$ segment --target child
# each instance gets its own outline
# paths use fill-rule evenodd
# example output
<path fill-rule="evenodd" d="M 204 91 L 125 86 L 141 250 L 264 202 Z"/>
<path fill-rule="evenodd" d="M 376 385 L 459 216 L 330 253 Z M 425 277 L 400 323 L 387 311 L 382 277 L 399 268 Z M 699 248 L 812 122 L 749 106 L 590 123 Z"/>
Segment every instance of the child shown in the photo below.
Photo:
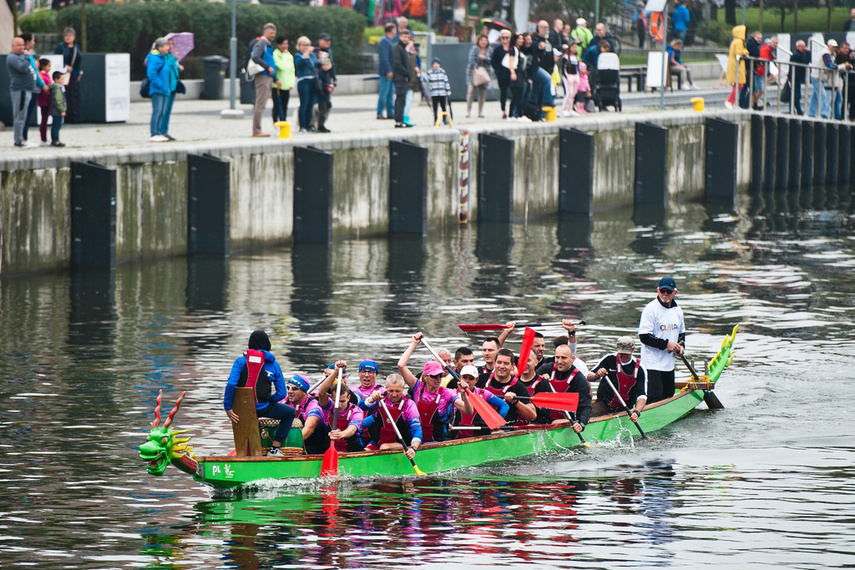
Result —
<path fill-rule="evenodd" d="M 47 132 L 48 118 L 50 114 L 51 102 L 49 91 L 40 91 L 37 97 L 37 103 L 40 110 L 40 119 L 39 130 L 42 144 L 47 145 Z M 43 58 L 38 61 L 40 75 L 44 83 L 49 86 L 52 82 L 50 77 L 51 69 L 51 62 L 47 59 Z"/>
<path fill-rule="evenodd" d="M 328 58 L 323 61 L 321 68 L 318 72 L 318 77 L 321 81 L 322 87 L 321 93 L 318 96 L 318 127 L 317 132 L 322 133 L 332 132 L 325 127 L 325 121 L 327 120 L 331 106 L 331 99 L 330 95 L 334 88 L 333 82 L 329 72 L 332 67 L 331 60 Z"/>
<path fill-rule="evenodd" d="M 578 91 L 575 97 L 576 105 L 576 112 L 580 114 L 584 114 L 587 112 L 585 108 L 588 101 L 590 101 L 592 96 L 588 75 L 587 65 L 581 61 L 578 65 L 579 75 L 579 82 Z"/>
<path fill-rule="evenodd" d="M 68 83 L 69 75 L 61 71 L 55 71 L 52 76 L 53 82 L 49 87 L 51 104 L 50 113 L 53 120 L 51 131 L 51 146 L 64 147 L 64 143 L 60 142 L 59 137 L 60 132 L 67 109 L 67 104 L 65 92 L 65 87 Z"/>
<path fill-rule="evenodd" d="M 576 114 L 573 108 L 576 95 L 579 89 L 580 80 L 579 69 L 578 46 L 574 41 L 564 50 L 562 72 L 564 82 L 565 92 L 565 97 L 563 109 L 563 115 L 568 116 Z"/>
<path fill-rule="evenodd" d="M 425 75 L 425 79 L 432 102 L 434 118 L 434 124 L 436 124 L 438 113 L 438 107 L 441 107 L 443 112 L 447 112 L 447 103 L 448 99 L 451 95 L 451 90 L 447 74 L 441 66 L 439 58 L 433 58 L 431 68 Z M 448 124 L 447 117 L 443 117 L 443 123 Z"/>

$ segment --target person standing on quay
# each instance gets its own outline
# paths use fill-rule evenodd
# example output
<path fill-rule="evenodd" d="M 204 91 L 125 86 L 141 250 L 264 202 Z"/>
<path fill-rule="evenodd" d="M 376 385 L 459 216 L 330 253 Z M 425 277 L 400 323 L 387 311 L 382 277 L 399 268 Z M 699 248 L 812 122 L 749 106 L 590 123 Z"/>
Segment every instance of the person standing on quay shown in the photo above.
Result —
<path fill-rule="evenodd" d="M 251 60 L 264 69 L 254 76 L 256 94 L 253 112 L 252 137 L 269 137 L 270 135 L 262 131 L 262 118 L 267 102 L 270 98 L 273 79 L 276 75 L 275 62 L 273 56 L 273 41 L 276 36 L 276 26 L 271 23 L 266 23 L 263 28 L 262 35 L 255 40 L 252 46 Z"/>
<path fill-rule="evenodd" d="M 378 44 L 378 53 L 379 59 L 378 63 L 379 89 L 377 108 L 377 119 L 392 119 L 394 114 L 393 105 L 393 95 L 394 91 L 393 74 L 391 60 L 391 50 L 396 44 L 395 40 L 397 28 L 394 23 L 387 23 L 384 29 L 385 34 L 380 40 Z M 387 114 L 383 115 L 384 106 Z"/>
<path fill-rule="evenodd" d="M 66 90 L 67 107 L 68 107 L 65 119 L 65 123 L 80 123 L 82 120 L 80 106 L 80 82 L 83 76 L 81 69 L 81 58 L 82 54 L 79 46 L 76 42 L 76 33 L 74 28 L 69 27 L 64 30 L 63 41 L 58 44 L 54 50 L 54 54 L 63 55 L 63 62 L 65 67 L 71 70 L 70 80 Z"/>
<path fill-rule="evenodd" d="M 295 58 L 295 65 L 297 80 L 297 87 L 300 100 L 300 105 L 298 114 L 300 133 L 315 132 L 311 124 L 314 106 L 318 96 L 317 82 L 319 63 L 313 47 L 308 37 L 302 35 L 297 41 L 297 54 Z"/>
<path fill-rule="evenodd" d="M 12 41 L 10 52 L 6 60 L 6 65 L 10 78 L 10 92 L 12 104 L 14 131 L 14 146 L 19 147 L 28 147 L 23 138 L 23 131 L 29 103 L 35 83 L 35 77 L 31 70 L 28 56 L 24 55 L 25 45 L 24 39 L 16 36 Z"/>
<path fill-rule="evenodd" d="M 290 94 L 296 83 L 295 66 L 294 59 L 289 50 L 289 40 L 283 36 L 276 36 L 276 45 L 277 49 L 273 52 L 276 70 L 276 87 L 273 93 L 273 97 L 274 101 L 272 115 L 274 124 L 280 121 L 287 121 L 287 113 Z"/>
<path fill-rule="evenodd" d="M 682 356 L 684 352 L 685 327 L 682 309 L 676 303 L 677 288 L 675 280 L 671 277 L 664 277 L 658 282 L 657 297 L 645 306 L 641 316 L 638 332 L 641 343 L 641 364 L 647 372 L 647 392 L 649 404 L 672 397 L 675 390 L 675 354 Z"/>
<path fill-rule="evenodd" d="M 150 131 L 151 137 L 148 142 L 166 142 L 170 140 L 161 130 L 170 95 L 175 88 L 167 58 L 169 47 L 168 41 L 161 37 L 155 41 L 155 48 L 146 58 L 147 76 L 150 83 L 149 91 L 152 103 L 152 114 L 150 122 Z M 173 80 L 177 83 L 177 77 Z"/>
<path fill-rule="evenodd" d="M 404 110 L 407 94 L 409 81 L 415 71 L 416 70 L 410 69 L 410 60 L 407 48 L 410 38 L 409 31 L 405 30 L 399 34 L 399 42 L 391 49 L 391 60 L 393 76 L 393 81 L 395 89 L 395 104 L 394 117 L 396 122 L 395 127 L 400 128 L 411 126 L 404 122 Z"/>

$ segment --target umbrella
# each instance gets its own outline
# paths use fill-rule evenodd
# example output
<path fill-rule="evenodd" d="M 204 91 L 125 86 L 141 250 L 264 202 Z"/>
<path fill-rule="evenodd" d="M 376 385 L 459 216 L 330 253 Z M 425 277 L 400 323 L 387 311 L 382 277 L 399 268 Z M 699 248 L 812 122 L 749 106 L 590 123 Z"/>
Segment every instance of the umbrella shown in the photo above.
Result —
<path fill-rule="evenodd" d="M 163 37 L 168 40 L 172 39 L 174 43 L 174 48 L 173 53 L 175 57 L 179 62 L 194 49 L 194 34 L 189 32 L 180 32 L 178 33 L 170 33 Z"/>
<path fill-rule="evenodd" d="M 487 17 L 481 19 L 481 24 L 486 26 L 491 29 L 500 30 L 511 30 L 512 32 L 511 26 L 507 21 L 499 18 Z"/>

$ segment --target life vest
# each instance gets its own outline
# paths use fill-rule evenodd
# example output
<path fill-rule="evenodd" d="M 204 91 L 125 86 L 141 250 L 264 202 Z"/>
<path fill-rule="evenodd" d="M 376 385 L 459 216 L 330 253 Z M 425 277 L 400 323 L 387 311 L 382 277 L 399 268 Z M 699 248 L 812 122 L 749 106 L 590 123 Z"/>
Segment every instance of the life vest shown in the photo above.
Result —
<path fill-rule="evenodd" d="M 624 402 L 631 407 L 629 403 L 629 398 L 630 392 L 635 385 L 636 381 L 635 375 L 639 364 L 637 360 L 634 361 L 633 371 L 631 375 L 624 372 L 622 365 L 616 356 L 617 387 L 615 386 Z M 623 406 L 617 397 L 612 392 L 613 396 L 608 405 L 609 409 L 619 408 L 623 409 Z"/>
<path fill-rule="evenodd" d="M 555 380 L 555 374 L 558 368 L 553 364 L 552 377 L 550 380 L 550 384 L 555 393 L 563 393 L 567 392 L 571 385 L 572 381 L 578 370 L 575 366 L 571 365 L 567 378 L 563 380 Z M 549 414 L 549 418 L 553 421 L 559 419 L 566 419 L 565 413 L 563 411 L 553 410 Z"/>
<path fill-rule="evenodd" d="M 271 382 L 264 369 L 265 355 L 263 351 L 249 349 L 246 353 L 246 362 L 240 374 L 238 382 L 238 387 L 249 387 L 253 389 L 254 401 L 256 403 L 269 401 L 271 396 Z"/>
<path fill-rule="evenodd" d="M 491 381 L 488 381 L 488 385 L 484 389 L 490 392 L 503 399 L 504 399 L 504 396 L 511 387 L 517 383 L 517 377 L 514 377 L 509 383 L 500 388 L 493 386 Z M 491 374 L 490 380 L 493 379 Z"/>
<path fill-rule="evenodd" d="M 445 441 L 445 425 L 438 413 L 438 406 L 441 394 L 441 389 L 438 389 L 435 399 L 427 400 L 423 400 L 426 389 L 426 383 L 422 381 L 421 386 L 421 390 L 415 401 L 419 412 L 420 420 L 424 439 L 423 443 L 438 441 Z"/>
<path fill-rule="evenodd" d="M 378 447 L 386 443 L 394 443 L 398 441 L 395 430 L 386 413 L 378 403 L 376 413 L 380 418 L 379 429 L 377 429 L 378 423 L 376 420 L 373 425 L 372 435 Z M 406 422 L 401 421 L 402 410 L 405 400 L 402 399 L 397 405 L 393 404 L 386 397 L 384 401 L 388 410 L 399 430 L 405 443 L 409 445 L 410 440 L 412 439 L 409 427 Z"/>
<path fill-rule="evenodd" d="M 359 429 L 354 435 L 345 439 L 340 439 L 335 441 L 335 447 L 337 451 L 342 452 L 361 451 L 363 447 L 361 442 Z M 349 403 L 346 414 L 343 415 L 338 412 L 337 408 L 334 408 L 332 413 L 336 414 L 336 422 L 335 429 L 342 431 L 346 430 L 349 426 L 350 420 L 356 407 Z"/>
<path fill-rule="evenodd" d="M 466 414 L 459 410 L 456 410 L 456 421 L 452 423 L 456 426 L 460 426 L 464 427 L 471 426 L 477 428 L 472 430 L 458 430 L 455 439 L 461 439 L 487 433 L 482 430 L 486 427 L 482 425 L 477 425 L 473 422 L 478 415 L 478 413 L 473 410 L 473 414 Z M 484 389 L 479 388 L 470 388 L 471 393 L 482 397 L 485 393 Z"/>
<path fill-rule="evenodd" d="M 304 439 L 304 446 L 308 454 L 315 454 L 324 453 L 329 446 L 330 441 L 328 435 L 330 430 L 328 425 L 324 421 L 319 422 L 314 431 L 308 438 Z M 317 399 L 313 396 L 307 396 L 300 405 L 294 406 L 296 412 L 295 417 L 301 420 L 305 426 L 307 418 L 307 410 L 310 403 Z"/>
<path fill-rule="evenodd" d="M 652 12 L 650 18 L 649 27 L 650 35 L 654 42 L 661 42 L 663 39 L 665 26 L 663 24 L 663 12 Z"/>

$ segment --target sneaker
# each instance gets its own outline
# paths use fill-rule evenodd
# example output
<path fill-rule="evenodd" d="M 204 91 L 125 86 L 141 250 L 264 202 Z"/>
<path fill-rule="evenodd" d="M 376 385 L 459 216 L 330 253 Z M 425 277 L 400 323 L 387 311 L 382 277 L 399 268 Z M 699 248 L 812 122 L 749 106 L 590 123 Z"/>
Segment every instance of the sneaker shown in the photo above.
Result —
<path fill-rule="evenodd" d="M 725 101 L 725 103 L 724 104 L 727 109 L 732 110 L 734 107 L 733 103 L 732 103 L 729 101 Z"/>
<path fill-rule="evenodd" d="M 175 141 L 176 139 L 167 133 L 168 134 L 162 135 L 168 139 L 168 141 Z"/>
<path fill-rule="evenodd" d="M 306 133 L 308 132 L 307 129 L 303 128 L 300 128 L 299 131 L 299 133 Z"/>
<path fill-rule="evenodd" d="M 694 90 L 700 90 L 700 89 L 695 83 L 691 84 L 691 89 Z"/>
<path fill-rule="evenodd" d="M 684 91 L 688 91 L 693 89 L 692 88 L 689 84 L 683 84 L 680 88 L 680 90 Z"/>
<path fill-rule="evenodd" d="M 50 146 L 51 144 L 50 142 L 46 141 L 42 141 L 40 144 L 40 146 Z"/>
<path fill-rule="evenodd" d="M 60 141 L 52 141 L 50 144 L 51 146 L 56 147 L 65 147 L 66 145 Z"/>
<path fill-rule="evenodd" d="M 267 454 L 268 457 L 277 456 L 283 456 L 283 452 L 282 454 L 280 447 L 271 447 Z"/>
<path fill-rule="evenodd" d="M 322 127 L 317 130 L 318 133 L 330 133 L 331 131 L 325 127 Z"/>
<path fill-rule="evenodd" d="M 162 135 L 153 135 L 149 140 L 149 142 L 167 142 L 169 139 Z"/>
<path fill-rule="evenodd" d="M 395 126 L 395 128 L 404 128 L 406 125 L 403 123 L 396 123 Z"/>

